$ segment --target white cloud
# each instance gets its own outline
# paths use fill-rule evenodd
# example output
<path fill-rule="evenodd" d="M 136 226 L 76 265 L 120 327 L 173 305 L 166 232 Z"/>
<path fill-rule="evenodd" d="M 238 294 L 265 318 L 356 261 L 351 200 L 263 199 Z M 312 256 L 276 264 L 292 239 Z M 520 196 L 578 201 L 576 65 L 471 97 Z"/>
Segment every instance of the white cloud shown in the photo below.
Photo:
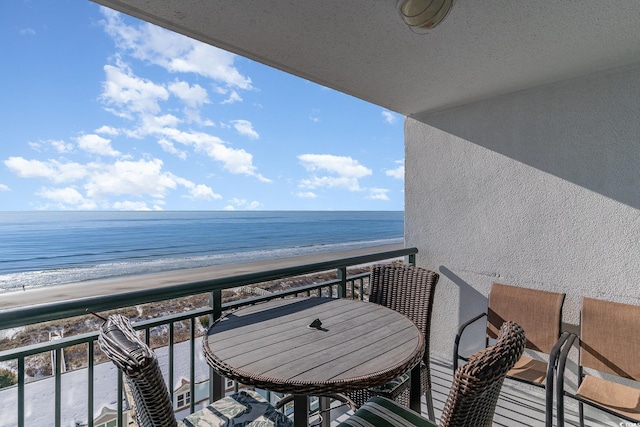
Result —
<path fill-rule="evenodd" d="M 253 164 L 253 156 L 248 152 L 243 149 L 236 149 L 228 147 L 220 138 L 206 133 L 196 132 L 183 132 L 177 129 L 165 128 L 161 130 L 165 137 L 181 144 L 192 147 L 197 151 L 204 153 L 213 159 L 222 163 L 224 168 L 231 173 L 253 176 L 264 182 L 271 182 L 271 180 L 263 176 L 257 172 L 257 168 Z"/>
<path fill-rule="evenodd" d="M 185 158 L 187 153 L 171 145 L 177 143 L 191 147 L 196 151 L 204 153 L 213 159 L 222 163 L 224 168 L 231 173 L 253 176 L 264 182 L 270 182 L 270 180 L 261 175 L 253 164 L 253 156 L 245 150 L 230 148 L 219 137 L 199 132 L 184 132 L 176 128 L 180 120 L 172 114 L 158 115 L 161 110 L 159 101 L 167 99 L 169 92 L 161 86 L 149 81 L 138 78 L 128 69 L 123 69 L 110 66 L 106 66 L 107 78 L 102 98 L 107 105 L 118 107 L 119 111 L 112 109 L 119 116 L 132 119 L 136 114 L 140 120 L 140 126 L 135 130 L 127 133 L 130 137 L 139 138 L 151 135 L 160 137 L 161 145 L 164 150 Z M 179 92 L 183 95 L 192 97 L 194 103 L 203 102 L 204 98 L 198 90 L 194 91 L 192 86 L 186 87 L 179 84 L 174 87 L 174 94 Z M 235 125 L 238 131 L 253 138 L 260 136 L 252 128 L 250 121 L 237 121 Z"/>
<path fill-rule="evenodd" d="M 232 122 L 234 127 L 239 134 L 246 136 L 252 139 L 259 139 L 259 134 L 254 130 L 251 122 L 247 120 L 234 120 Z"/>
<path fill-rule="evenodd" d="M 41 152 L 43 149 L 43 144 L 38 142 L 28 142 L 28 146 L 32 149 L 38 152 Z"/>
<path fill-rule="evenodd" d="M 55 160 L 42 161 L 38 160 L 28 160 L 21 157 L 11 157 L 3 162 L 10 170 L 18 176 L 24 178 L 44 178 L 56 183 L 76 181 L 84 178 L 88 175 L 87 167 L 78 163 L 72 162 L 62 163 Z"/>
<path fill-rule="evenodd" d="M 225 210 L 234 210 L 238 209 L 245 210 L 257 210 L 263 207 L 261 202 L 255 201 L 248 201 L 245 199 L 234 198 L 230 200 L 230 204 L 224 207 Z"/>
<path fill-rule="evenodd" d="M 193 73 L 210 78 L 225 85 L 242 89 L 251 89 L 251 79 L 242 75 L 233 64 L 237 56 L 212 46 L 150 24 L 145 23 L 135 26 L 126 25 L 122 20 L 120 14 L 105 8 L 101 9 L 106 19 L 104 23 L 106 32 L 113 38 L 118 48 L 129 53 L 136 58 L 162 67 L 171 72 Z"/>
<path fill-rule="evenodd" d="M 168 88 L 171 93 L 183 101 L 189 108 L 197 108 L 204 104 L 210 103 L 209 102 L 207 90 L 196 84 L 192 86 L 187 82 L 179 81 L 170 84 Z"/>
<path fill-rule="evenodd" d="M 157 142 L 165 152 L 175 155 L 179 158 L 183 160 L 187 159 L 187 155 L 186 151 L 178 150 L 173 143 L 165 139 L 161 139 Z"/>
<path fill-rule="evenodd" d="M 185 197 L 196 200 L 206 200 L 221 199 L 222 196 L 213 192 L 212 188 L 202 184 L 197 185 L 193 185 L 189 187 L 189 196 L 185 196 Z"/>
<path fill-rule="evenodd" d="M 142 113 L 151 114 L 156 114 L 160 112 L 160 108 L 159 101 L 167 100 L 169 96 L 169 92 L 161 85 L 156 84 L 149 80 L 140 78 L 134 75 L 132 71 L 123 63 L 119 61 L 118 66 L 106 65 L 104 67 L 106 78 L 103 84 L 103 90 L 101 98 L 109 108 L 108 110 L 120 117 L 132 119 L 132 113 L 138 114 Z"/>
<path fill-rule="evenodd" d="M 330 175 L 319 176 L 314 174 L 311 178 L 302 180 L 300 184 L 301 187 L 310 189 L 323 187 L 334 188 L 345 188 L 351 191 L 360 191 L 359 179 L 372 174 L 371 170 L 350 157 L 330 155 L 328 154 L 304 154 L 297 157 L 308 172 L 326 172 Z"/>
<path fill-rule="evenodd" d="M 401 160 L 396 162 L 400 165 L 399 166 L 393 169 L 387 170 L 385 172 L 386 175 L 391 177 L 397 179 L 403 180 L 404 178 L 405 171 L 404 160 Z"/>
<path fill-rule="evenodd" d="M 140 138 L 149 135 L 160 134 L 165 133 L 165 129 L 170 128 L 168 129 L 176 128 L 181 121 L 179 118 L 171 114 L 158 115 L 160 116 L 145 115 L 141 116 L 139 128 L 130 136 Z"/>
<path fill-rule="evenodd" d="M 224 100 L 220 103 L 223 104 L 230 104 L 243 101 L 243 99 L 236 90 L 228 92 L 229 96 Z M 226 91 L 225 94 L 227 93 Z"/>
<path fill-rule="evenodd" d="M 70 209 L 68 208 L 88 210 L 95 209 L 97 205 L 93 200 L 87 199 L 75 188 L 71 187 L 66 187 L 64 188 L 56 188 L 52 189 L 48 188 L 42 188 L 35 194 L 45 199 L 55 202 L 59 208 L 64 209 Z"/>
<path fill-rule="evenodd" d="M 308 179 L 304 179 L 300 181 L 300 187 L 313 189 L 326 187 L 327 188 L 345 188 L 351 191 L 357 191 L 361 190 L 358 180 L 350 177 L 340 176 L 335 177 L 327 176 L 317 177 L 319 176 L 314 176 Z"/>
<path fill-rule="evenodd" d="M 201 184 L 196 186 L 190 190 L 191 196 L 192 198 L 197 199 L 209 200 L 214 199 L 221 199 L 222 197 L 221 195 L 214 193 L 210 187 Z"/>
<path fill-rule="evenodd" d="M 224 103 L 241 101 L 238 90 L 253 90 L 251 79 L 241 74 L 235 65 L 237 56 L 200 42 L 146 23 L 127 25 L 119 13 L 101 7 L 104 18 L 103 24 L 106 32 L 114 40 L 117 50 L 115 64 L 104 66 L 106 76 L 101 97 L 106 109 L 119 117 L 139 121 L 135 129 L 121 130 L 121 134 L 134 138 L 155 137 L 164 151 L 184 159 L 192 152 L 201 153 L 222 164 L 223 169 L 231 173 L 252 176 L 263 182 L 272 182 L 259 173 L 253 162 L 252 154 L 243 149 L 234 148 L 217 136 L 192 130 L 184 131 L 178 127 L 183 123 L 196 123 L 201 126 L 213 126 L 211 119 L 201 119 L 200 107 L 210 102 L 209 93 L 201 85 L 179 79 L 163 84 L 138 77 L 124 60 L 127 56 L 159 66 L 172 73 L 190 73 L 211 79 L 215 82 L 213 92 L 228 98 Z M 259 135 L 248 120 L 237 120 L 232 123 L 238 133 L 257 140 Z M 163 109 L 171 107 L 172 97 L 180 99 L 186 105 L 180 119 L 173 114 L 163 114 Z"/>
<path fill-rule="evenodd" d="M 321 121 L 319 117 L 320 110 L 314 109 L 309 117 L 310 120 L 314 123 L 318 123 Z"/>
<path fill-rule="evenodd" d="M 65 143 L 65 142 L 61 140 L 59 141 L 51 141 L 50 143 L 51 145 L 57 152 L 62 153 L 69 153 L 73 151 L 73 145 L 70 143 Z"/>
<path fill-rule="evenodd" d="M 83 150 L 90 153 L 95 154 L 106 156 L 116 157 L 121 155 L 121 153 L 111 147 L 111 140 L 107 139 L 95 134 L 86 134 L 88 135 L 83 135 L 77 138 L 78 146 Z"/>
<path fill-rule="evenodd" d="M 112 207 L 117 210 L 136 211 L 151 211 L 152 209 L 148 207 L 147 203 L 143 201 L 123 201 L 121 202 L 117 202 L 113 203 Z M 159 209 L 154 209 L 157 210 Z"/>
<path fill-rule="evenodd" d="M 102 199 L 109 195 L 122 195 L 149 196 L 162 199 L 168 191 L 177 188 L 176 177 L 170 173 L 162 171 L 163 162 L 157 158 L 150 160 L 126 161 L 118 161 L 112 164 L 104 165 L 98 170 L 94 171 L 85 185 L 88 197 Z"/>
<path fill-rule="evenodd" d="M 11 190 L 7 185 L 3 184 L 0 183 L 0 191 L 11 191 Z"/>
<path fill-rule="evenodd" d="M 387 195 L 389 191 L 388 189 L 378 188 L 369 188 L 368 191 L 369 191 L 369 195 L 365 197 L 366 199 L 375 200 L 379 200 L 388 201 L 389 199 Z"/>
<path fill-rule="evenodd" d="M 296 196 L 300 198 L 307 198 L 311 199 L 319 197 L 315 193 L 308 191 L 310 192 L 300 192 L 296 193 Z"/>
<path fill-rule="evenodd" d="M 112 136 L 116 136 L 120 134 L 120 131 L 116 128 L 110 126 L 104 125 L 99 128 L 95 130 L 96 133 L 109 135 Z"/>
<path fill-rule="evenodd" d="M 198 155 L 211 159 L 227 172 L 254 177 L 263 182 L 272 182 L 259 173 L 251 153 L 235 147 L 213 134 L 181 129 L 181 125 L 213 126 L 213 120 L 200 120 L 200 108 L 211 103 L 211 96 L 226 99 L 226 103 L 241 101 L 240 91 L 253 89 L 251 79 L 241 73 L 237 67 L 235 55 L 146 23 L 126 25 L 120 14 L 103 8 L 105 30 L 113 39 L 117 48 L 112 62 L 104 66 L 104 78 L 100 95 L 104 109 L 121 118 L 133 121 L 133 126 L 107 123 L 80 135 L 69 143 L 61 140 L 33 143 L 31 147 L 40 152 L 54 149 L 61 154 L 73 153 L 73 161 L 62 157 L 30 159 L 17 156 L 6 158 L 4 165 L 17 177 L 47 180 L 50 187 L 43 187 L 36 193 L 52 207 L 85 209 L 106 208 L 135 210 L 162 209 L 168 193 L 178 190 L 183 198 L 194 200 L 213 200 L 223 198 L 207 185 L 189 181 L 170 172 L 161 160 L 152 155 L 147 145 L 155 140 L 165 152 L 182 159 Z M 137 75 L 133 67 L 141 65 L 132 56 L 148 65 L 157 65 L 172 73 L 191 73 L 201 77 L 198 83 L 173 77 L 172 81 L 151 79 Z M 249 120 L 226 121 L 242 136 L 259 140 L 259 135 Z M 243 209 L 261 209 L 261 202 L 236 199 L 229 205 Z M 122 147 L 121 152 L 114 147 L 116 136 L 121 149 L 126 138 L 135 139 L 131 153 L 137 152 L 138 161 Z M 0 184 L 0 191 L 9 191 L 8 187 Z"/>
<path fill-rule="evenodd" d="M 125 196 L 141 199 L 134 201 L 119 201 L 110 206 L 116 209 L 128 209 L 133 210 L 148 209 L 149 198 L 153 199 L 153 210 L 161 209 L 168 192 L 181 187 L 187 190 L 185 198 L 193 200 L 206 200 L 221 199 L 220 195 L 213 192 L 211 188 L 202 184 L 197 184 L 163 170 L 163 161 L 155 159 L 131 161 L 127 160 L 119 160 L 112 163 L 93 162 L 83 165 L 76 163 L 62 163 L 55 160 L 42 161 L 25 159 L 20 157 L 11 157 L 4 162 L 7 167 L 18 176 L 25 178 L 44 178 L 56 184 L 68 182 L 80 181 L 77 185 L 60 188 L 42 188 L 35 195 L 57 203 L 56 207 L 62 209 L 74 208 L 81 209 L 95 209 L 99 203 L 101 207 L 108 207 L 112 196 Z M 87 194 L 81 194 L 80 186 Z"/>
<path fill-rule="evenodd" d="M 24 36 L 31 36 L 36 34 L 36 31 L 33 29 L 29 27 L 25 28 L 23 28 L 19 30 L 19 33 Z"/>
<path fill-rule="evenodd" d="M 384 121 L 389 124 L 396 124 L 399 116 L 395 113 L 391 112 L 387 110 L 383 110 L 382 113 L 381 112 Z"/>

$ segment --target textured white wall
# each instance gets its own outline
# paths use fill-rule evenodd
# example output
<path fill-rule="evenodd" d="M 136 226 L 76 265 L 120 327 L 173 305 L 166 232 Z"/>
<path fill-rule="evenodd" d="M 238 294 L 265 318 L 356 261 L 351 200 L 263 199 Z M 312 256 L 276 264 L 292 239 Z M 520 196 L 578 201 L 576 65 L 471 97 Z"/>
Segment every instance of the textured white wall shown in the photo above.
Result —
<path fill-rule="evenodd" d="M 408 118 L 405 124 L 406 166 L 405 245 L 419 247 L 417 264 L 440 273 L 432 330 L 432 354 L 450 359 L 457 325 L 486 309 L 486 297 L 492 281 L 566 293 L 564 317 L 569 329 L 578 323 L 581 297 L 586 296 L 629 303 L 640 304 L 640 63 L 630 66 L 487 100 L 432 114 L 420 122 Z M 468 350 L 480 343 L 466 342 Z"/>

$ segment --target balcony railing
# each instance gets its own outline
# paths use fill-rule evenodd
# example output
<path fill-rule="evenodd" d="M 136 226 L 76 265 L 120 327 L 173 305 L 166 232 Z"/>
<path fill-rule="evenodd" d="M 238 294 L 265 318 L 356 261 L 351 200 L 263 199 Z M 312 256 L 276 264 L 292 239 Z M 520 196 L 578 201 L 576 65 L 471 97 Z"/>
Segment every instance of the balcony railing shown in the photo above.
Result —
<path fill-rule="evenodd" d="M 298 265 L 188 283 L 182 283 L 154 289 L 143 289 L 120 294 L 96 296 L 11 309 L 0 312 L 0 324 L 3 329 L 23 327 L 44 322 L 59 321 L 86 314 L 87 309 L 102 313 L 134 306 L 203 294 L 208 295 L 208 305 L 183 312 L 168 314 L 135 323 L 135 328 L 143 331 L 147 343 L 166 354 L 166 377 L 173 400 L 173 387 L 176 377 L 176 348 L 187 344 L 190 412 L 196 411 L 196 365 L 200 363 L 198 327 L 201 319 L 208 323 L 220 317 L 223 311 L 271 299 L 305 295 L 317 295 L 366 299 L 369 276 L 367 272 L 348 275 L 347 268 L 406 257 L 413 264 L 417 248 L 400 249 Z M 0 351 L 0 367 L 9 366 L 16 372 L 17 384 L 0 389 L 0 411 L 2 415 L 0 425 L 34 425 L 36 415 L 48 414 L 47 425 L 66 426 L 74 422 L 78 425 L 94 426 L 113 425 L 105 423 L 93 424 L 96 417 L 95 400 L 96 392 L 109 387 L 101 377 L 96 379 L 96 368 L 104 358 L 97 349 L 97 331 Z M 336 271 L 335 278 L 285 290 L 223 303 L 223 291 L 285 278 L 289 278 L 332 270 Z M 51 354 L 51 371 L 47 378 L 36 380 L 51 383 L 51 391 L 32 396 L 28 390 L 35 381 L 27 377 L 27 358 Z M 84 353 L 84 360 L 73 373 L 84 375 L 83 390 L 70 391 L 80 382 L 66 378 L 63 356 L 66 352 Z M 123 399 L 124 391 L 122 375 L 118 371 L 115 389 L 116 423 L 117 427 L 126 426 L 127 399 Z M 223 379 L 208 369 L 209 400 L 218 400 L 225 392 Z M 188 340 L 180 343 L 176 336 L 176 329 L 188 329 Z M 74 414 L 63 413 L 71 406 L 75 408 Z M 77 412 L 77 408 L 83 408 L 83 414 Z"/>

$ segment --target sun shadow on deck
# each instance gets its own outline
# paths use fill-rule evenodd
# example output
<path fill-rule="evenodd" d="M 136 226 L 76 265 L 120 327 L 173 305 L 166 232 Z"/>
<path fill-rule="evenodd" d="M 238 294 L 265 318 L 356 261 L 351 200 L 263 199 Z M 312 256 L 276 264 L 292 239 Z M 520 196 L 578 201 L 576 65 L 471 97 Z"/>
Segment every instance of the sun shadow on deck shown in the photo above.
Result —
<path fill-rule="evenodd" d="M 494 427 L 544 427 L 545 411 L 545 402 L 543 390 L 506 379 L 497 406 L 493 424 Z M 431 367 L 435 415 L 438 421 L 448 395 L 452 380 L 452 368 L 450 363 L 431 356 Z M 585 408 L 585 427 L 601 427 L 605 426 L 620 427 L 620 421 L 614 418 L 608 418 L 603 414 Z M 565 399 L 565 427 L 579 427 L 577 405 L 566 405 L 570 402 Z M 332 426 L 335 426 L 347 416 L 343 415 L 333 419 Z M 423 416 L 427 417 L 426 404 L 423 397 L 422 404 Z"/>

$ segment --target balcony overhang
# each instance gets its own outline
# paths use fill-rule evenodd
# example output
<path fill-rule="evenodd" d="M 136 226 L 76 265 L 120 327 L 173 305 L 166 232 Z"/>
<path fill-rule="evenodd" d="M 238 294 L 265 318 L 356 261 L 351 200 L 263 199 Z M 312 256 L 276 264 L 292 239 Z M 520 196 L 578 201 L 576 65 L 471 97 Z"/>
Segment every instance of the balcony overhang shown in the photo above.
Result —
<path fill-rule="evenodd" d="M 402 22 L 396 10 L 396 0 L 377 1 L 361 0 L 288 1 L 268 0 L 257 2 L 249 0 L 220 1 L 146 0 L 93 0 L 103 5 L 373 103 L 414 118 L 439 110 L 640 61 L 639 2 L 635 0 L 559 2 L 545 0 L 477 2 L 458 0 L 446 20 L 426 35 L 415 34 Z"/>

